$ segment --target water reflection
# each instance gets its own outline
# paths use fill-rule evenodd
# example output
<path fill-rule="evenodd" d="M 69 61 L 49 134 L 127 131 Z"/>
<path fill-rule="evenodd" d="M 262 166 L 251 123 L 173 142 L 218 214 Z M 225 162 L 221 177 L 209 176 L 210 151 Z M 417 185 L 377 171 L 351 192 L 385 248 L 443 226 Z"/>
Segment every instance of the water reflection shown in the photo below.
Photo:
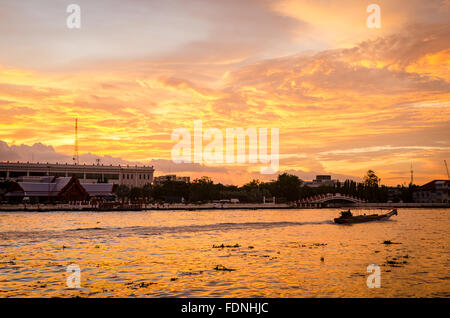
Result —
<path fill-rule="evenodd" d="M 15 213 L 0 213 L 0 297 L 71 297 L 76 296 L 91 297 L 371 297 L 450 297 L 449 244 L 450 219 L 448 210 L 422 209 L 400 210 L 399 215 L 388 221 L 349 225 L 335 225 L 331 221 L 339 211 L 323 210 L 198 211 L 97 213 L 93 212 Z M 81 290 L 66 288 L 67 268 L 71 263 L 81 266 Z M 378 264 L 381 268 L 381 288 L 369 289 L 366 284 L 367 274 L 366 269 L 369 264 Z M 386 240 L 402 244 L 382 244 Z"/>

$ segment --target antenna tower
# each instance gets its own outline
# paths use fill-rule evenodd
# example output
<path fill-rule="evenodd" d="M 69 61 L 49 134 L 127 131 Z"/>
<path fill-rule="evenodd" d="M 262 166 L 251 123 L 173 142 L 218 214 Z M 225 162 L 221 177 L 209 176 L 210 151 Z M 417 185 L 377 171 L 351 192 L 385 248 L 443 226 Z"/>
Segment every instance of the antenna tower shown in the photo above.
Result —
<path fill-rule="evenodd" d="M 74 164 L 79 164 L 79 160 L 78 145 L 78 120 L 76 117 L 75 122 L 75 138 L 74 149 L 74 153 L 73 158 Z"/>
<path fill-rule="evenodd" d="M 411 167 L 410 174 L 411 172 L 410 181 L 410 185 L 412 185 L 414 180 L 413 177 L 413 170 L 412 161 L 411 163 Z"/>

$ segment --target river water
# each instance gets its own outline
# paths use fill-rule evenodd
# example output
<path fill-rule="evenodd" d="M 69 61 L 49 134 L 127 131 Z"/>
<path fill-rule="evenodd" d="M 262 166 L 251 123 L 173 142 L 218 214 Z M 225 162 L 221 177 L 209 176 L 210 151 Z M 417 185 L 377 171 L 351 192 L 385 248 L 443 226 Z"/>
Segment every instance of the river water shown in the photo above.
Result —
<path fill-rule="evenodd" d="M 115 212 L 47 212 L 43 213 L 17 212 L 0 213 L 0 297 L 265 297 L 450 297 L 450 209 L 400 209 L 398 216 L 393 216 L 390 220 L 350 225 L 334 225 L 331 220 L 338 215 L 339 210 L 333 209 L 303 210 L 238 210 Z M 378 264 L 380 271 L 380 288 L 368 288 L 367 279 L 371 273 L 366 272 L 369 264 Z M 75 273 L 66 272 L 71 263 L 80 268 L 80 288 L 68 288 L 67 281 L 74 282 Z M 383 244 L 388 240 L 396 244 Z"/>

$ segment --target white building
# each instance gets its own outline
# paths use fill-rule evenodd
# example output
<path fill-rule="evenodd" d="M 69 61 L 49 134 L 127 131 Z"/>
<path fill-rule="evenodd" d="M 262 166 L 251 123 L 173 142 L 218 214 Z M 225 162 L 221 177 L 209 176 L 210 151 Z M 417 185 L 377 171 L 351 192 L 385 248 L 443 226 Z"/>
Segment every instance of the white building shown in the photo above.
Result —
<path fill-rule="evenodd" d="M 434 180 L 416 189 L 413 194 L 413 198 L 414 202 L 421 203 L 448 203 L 450 202 L 449 198 L 450 180 Z"/>
<path fill-rule="evenodd" d="M 70 177 L 74 175 L 79 179 L 81 183 L 98 183 L 100 182 L 142 187 L 143 185 L 152 183 L 154 170 L 153 166 L 127 166 L 118 165 L 118 166 L 98 164 L 89 165 L 83 164 L 63 164 L 37 163 L 5 162 L 0 162 L 0 180 L 10 180 L 28 182 L 37 181 L 45 176 Z"/>
<path fill-rule="evenodd" d="M 335 179 L 331 179 L 331 175 L 317 175 L 315 180 L 310 181 L 306 181 L 304 182 L 304 186 L 312 187 L 329 186 L 336 186 L 339 181 L 340 180 Z"/>

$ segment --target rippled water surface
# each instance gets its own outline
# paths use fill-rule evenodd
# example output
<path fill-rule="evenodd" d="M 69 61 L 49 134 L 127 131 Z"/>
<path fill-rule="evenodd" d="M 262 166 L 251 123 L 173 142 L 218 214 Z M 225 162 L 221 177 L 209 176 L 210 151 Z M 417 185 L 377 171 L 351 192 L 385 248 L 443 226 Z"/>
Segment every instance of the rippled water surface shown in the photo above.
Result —
<path fill-rule="evenodd" d="M 0 297 L 195 297 L 450 297 L 450 209 L 402 209 L 391 220 L 351 225 L 336 225 L 331 221 L 340 211 L 332 209 L 312 210 L 265 210 L 106 212 L 0 213 Z M 71 263 L 81 267 L 81 289 L 71 289 L 66 286 L 67 275 L 66 269 Z M 368 264 L 378 264 L 381 269 L 381 288 L 369 289 L 366 284 Z M 386 239 L 398 244 L 382 244 Z"/>

